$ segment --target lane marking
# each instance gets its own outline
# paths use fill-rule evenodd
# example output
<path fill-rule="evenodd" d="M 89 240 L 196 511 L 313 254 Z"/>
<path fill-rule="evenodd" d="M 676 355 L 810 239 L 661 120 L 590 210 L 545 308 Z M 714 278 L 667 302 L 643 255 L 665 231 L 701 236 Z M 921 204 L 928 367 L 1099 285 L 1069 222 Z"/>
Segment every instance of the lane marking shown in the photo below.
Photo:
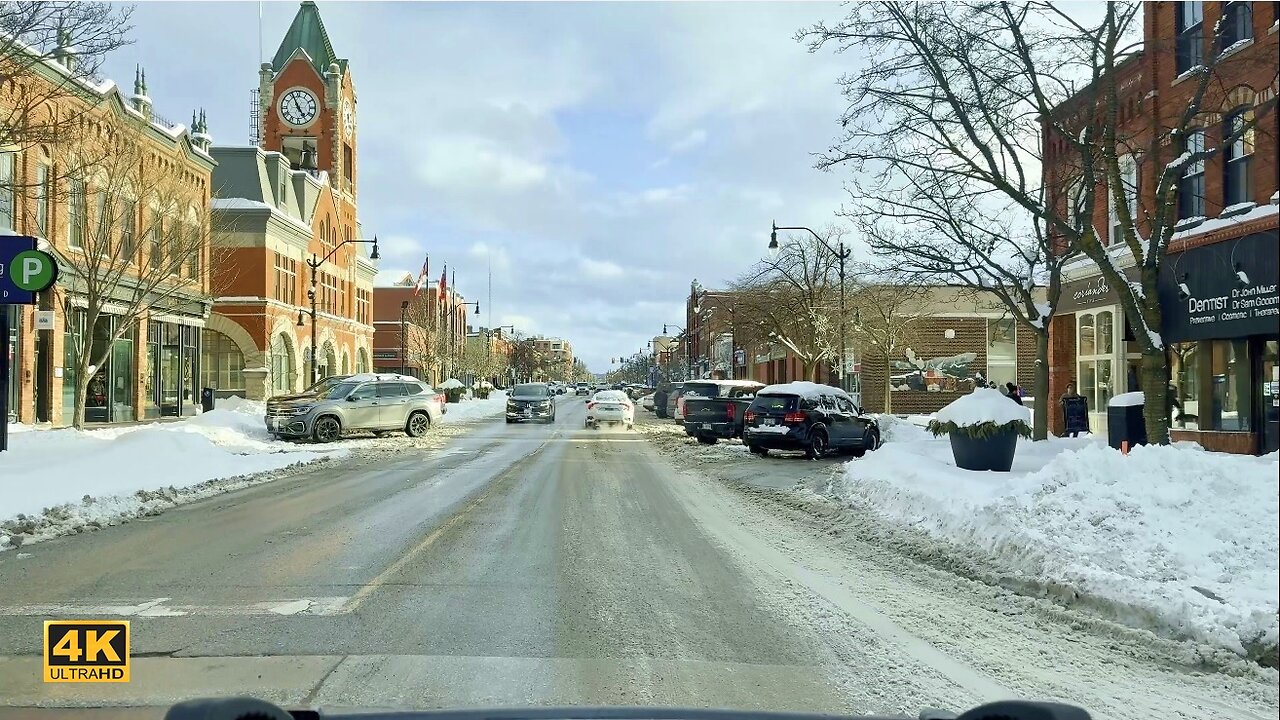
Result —
<path fill-rule="evenodd" d="M 239 605 L 196 605 L 171 602 L 172 598 L 159 598 L 134 604 L 105 602 L 34 604 L 0 607 L 0 617 L 141 617 L 152 618 L 210 616 L 277 615 L 290 616 L 296 615 L 327 616 L 345 614 L 343 606 L 349 598 L 345 596 L 290 598 L 262 601 Z"/>

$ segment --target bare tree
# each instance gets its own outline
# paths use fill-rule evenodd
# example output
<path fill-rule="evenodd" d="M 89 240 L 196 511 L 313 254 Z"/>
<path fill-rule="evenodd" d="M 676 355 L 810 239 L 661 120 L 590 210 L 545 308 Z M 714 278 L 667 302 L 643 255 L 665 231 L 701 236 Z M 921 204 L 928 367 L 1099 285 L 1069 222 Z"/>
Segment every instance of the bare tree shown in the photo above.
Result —
<path fill-rule="evenodd" d="M 97 74 L 107 54 L 130 43 L 127 37 L 132 8 L 101 3 L 29 0 L 0 3 L 0 81 L 0 145 L 23 150 L 37 144 L 53 144 L 77 127 L 83 116 L 93 108 L 97 92 L 93 89 L 101 85 Z M 79 102 L 59 102 L 72 97 Z M 49 112 L 56 105 L 58 112 Z"/>
<path fill-rule="evenodd" d="M 823 362 L 833 360 L 838 354 L 835 341 L 840 323 L 835 303 L 839 292 L 838 259 L 813 237 L 788 237 L 781 241 L 776 256 L 758 261 L 750 270 L 730 286 L 737 299 L 735 306 L 735 328 L 744 333 L 744 339 L 764 338 L 787 348 L 800 360 L 804 378 L 816 381 Z M 823 231 L 829 244 L 835 244 L 845 231 L 841 228 L 830 227 Z"/>
<path fill-rule="evenodd" d="M 928 288 L 886 276 L 865 278 L 857 284 L 849 299 L 855 315 L 851 325 L 851 340 L 863 356 L 875 358 L 886 369 L 883 404 L 883 412 L 892 413 L 892 379 L 893 361 L 902 356 L 919 336 L 919 331 L 930 314 L 926 300 Z"/>
<path fill-rule="evenodd" d="M 950 3 L 868 3 L 856 5 L 846 19 L 833 25 L 820 23 L 798 34 L 814 52 L 827 45 L 877 61 L 839 81 L 848 104 L 842 120 L 846 129 L 818 164 L 822 169 L 850 164 L 868 180 L 851 186 L 857 212 L 870 211 L 877 220 L 905 220 L 909 227 L 897 235 L 882 228 L 876 241 L 883 253 L 902 252 L 894 260 L 995 292 L 1019 321 L 1036 330 L 1043 354 L 1063 260 L 1078 252 L 1090 257 L 1115 289 L 1142 354 L 1141 385 L 1146 395 L 1145 419 L 1148 438 L 1167 442 L 1167 366 L 1156 283 L 1178 220 L 1174 195 L 1184 168 L 1222 151 L 1196 140 L 1195 128 L 1208 125 L 1229 90 L 1215 71 L 1221 34 L 1214 28 L 1215 47 L 1206 63 L 1188 70 L 1195 84 L 1189 104 L 1175 116 L 1129 130 L 1121 122 L 1123 66 L 1141 51 L 1141 3 L 1105 3 L 1099 21 L 1081 22 L 1069 8 L 1046 2 L 1015 4 L 976 1 Z M 1110 205 L 1117 211 L 1122 243 L 1140 276 L 1131 283 L 1091 218 Z M 1124 178 L 1136 151 L 1142 152 L 1139 173 L 1154 189 L 1151 203 L 1138 202 Z M 1224 146 L 1250 131 L 1274 103 L 1259 107 L 1228 133 Z M 1035 284 L 1047 285 L 1050 302 L 1039 307 L 1030 292 Z M 1047 363 L 1039 363 L 1036 395 L 1047 395 Z M 1053 168 L 1043 169 L 1045 147 L 1057 147 Z M 940 259 L 923 237 L 943 243 L 946 254 Z M 1037 402 L 1037 428 L 1042 426 L 1045 402 Z M 1044 183 L 1046 173 L 1055 173 L 1053 185 Z"/>
<path fill-rule="evenodd" d="M 83 427 L 89 386 L 98 380 L 115 342 L 135 327 L 144 314 L 169 311 L 198 311 L 198 302 L 206 298 L 204 279 L 209 267 L 210 225 L 207 204 L 199 189 L 176 173 L 157 172 L 146 162 L 149 154 L 144 141 L 122 131 L 59 144 L 57 162 L 70 167 L 67 194 L 69 236 L 66 244 L 52 246 L 61 270 L 57 296 L 69 326 L 82 329 L 73 335 L 71 353 L 75 378 L 75 407 L 72 425 Z"/>

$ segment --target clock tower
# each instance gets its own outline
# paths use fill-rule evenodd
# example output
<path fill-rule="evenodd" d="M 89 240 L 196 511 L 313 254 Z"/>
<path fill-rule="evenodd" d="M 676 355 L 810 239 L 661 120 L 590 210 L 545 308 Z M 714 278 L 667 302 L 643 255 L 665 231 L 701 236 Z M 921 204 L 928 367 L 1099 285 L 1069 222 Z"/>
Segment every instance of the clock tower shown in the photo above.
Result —
<path fill-rule="evenodd" d="M 337 57 L 315 3 L 308 0 L 302 3 L 272 61 L 261 66 L 259 91 L 260 135 L 257 143 L 265 150 L 283 153 L 293 169 L 325 172 L 346 227 L 355 228 L 356 179 L 356 96 L 347 58 Z"/>

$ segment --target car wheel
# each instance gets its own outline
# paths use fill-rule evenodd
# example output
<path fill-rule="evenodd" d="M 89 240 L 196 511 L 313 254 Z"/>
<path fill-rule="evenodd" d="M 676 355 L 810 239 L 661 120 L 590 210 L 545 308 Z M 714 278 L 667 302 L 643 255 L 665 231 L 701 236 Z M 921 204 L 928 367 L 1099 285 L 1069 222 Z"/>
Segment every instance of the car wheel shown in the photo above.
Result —
<path fill-rule="evenodd" d="M 810 459 L 816 459 L 821 457 L 827 452 L 828 446 L 828 439 L 826 433 L 820 430 L 817 430 L 810 433 L 810 439 L 808 448 L 806 450 L 806 456 Z"/>
<path fill-rule="evenodd" d="M 411 414 L 406 424 L 405 431 L 406 435 L 412 438 L 418 438 L 425 435 L 431 424 L 429 416 L 424 412 L 419 411 Z"/>
<path fill-rule="evenodd" d="M 759 446 L 751 445 L 747 447 L 750 453 L 759 455 L 761 457 L 767 457 L 768 453 L 768 449 Z"/>
<path fill-rule="evenodd" d="M 697 440 L 700 444 L 709 445 L 713 445 L 718 442 L 718 438 L 712 436 L 702 435 L 698 435 Z"/>
<path fill-rule="evenodd" d="M 514 420 L 510 418 L 506 418 L 505 422 L 507 423 L 505 424 L 512 424 L 515 422 Z"/>
<path fill-rule="evenodd" d="M 876 449 L 880 446 L 880 440 L 878 432 L 873 429 L 867 431 L 864 437 L 864 442 L 862 446 L 854 449 L 852 453 L 854 457 L 860 457 L 864 456 L 866 452 Z"/>
<path fill-rule="evenodd" d="M 341 425 L 337 418 L 330 416 L 325 416 L 318 419 L 313 428 L 313 437 L 316 441 L 324 443 L 332 442 L 338 439 L 341 433 Z"/>

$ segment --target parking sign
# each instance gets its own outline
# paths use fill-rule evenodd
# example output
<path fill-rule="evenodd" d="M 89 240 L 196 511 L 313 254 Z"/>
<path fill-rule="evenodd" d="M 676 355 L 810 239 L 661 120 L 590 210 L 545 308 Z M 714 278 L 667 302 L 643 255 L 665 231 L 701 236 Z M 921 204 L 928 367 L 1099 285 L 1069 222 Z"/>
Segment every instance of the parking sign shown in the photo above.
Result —
<path fill-rule="evenodd" d="M 0 304 L 35 304 L 37 293 L 53 285 L 57 278 L 58 269 L 56 261 L 50 254 L 37 249 L 37 239 L 29 236 L 0 236 Z"/>

